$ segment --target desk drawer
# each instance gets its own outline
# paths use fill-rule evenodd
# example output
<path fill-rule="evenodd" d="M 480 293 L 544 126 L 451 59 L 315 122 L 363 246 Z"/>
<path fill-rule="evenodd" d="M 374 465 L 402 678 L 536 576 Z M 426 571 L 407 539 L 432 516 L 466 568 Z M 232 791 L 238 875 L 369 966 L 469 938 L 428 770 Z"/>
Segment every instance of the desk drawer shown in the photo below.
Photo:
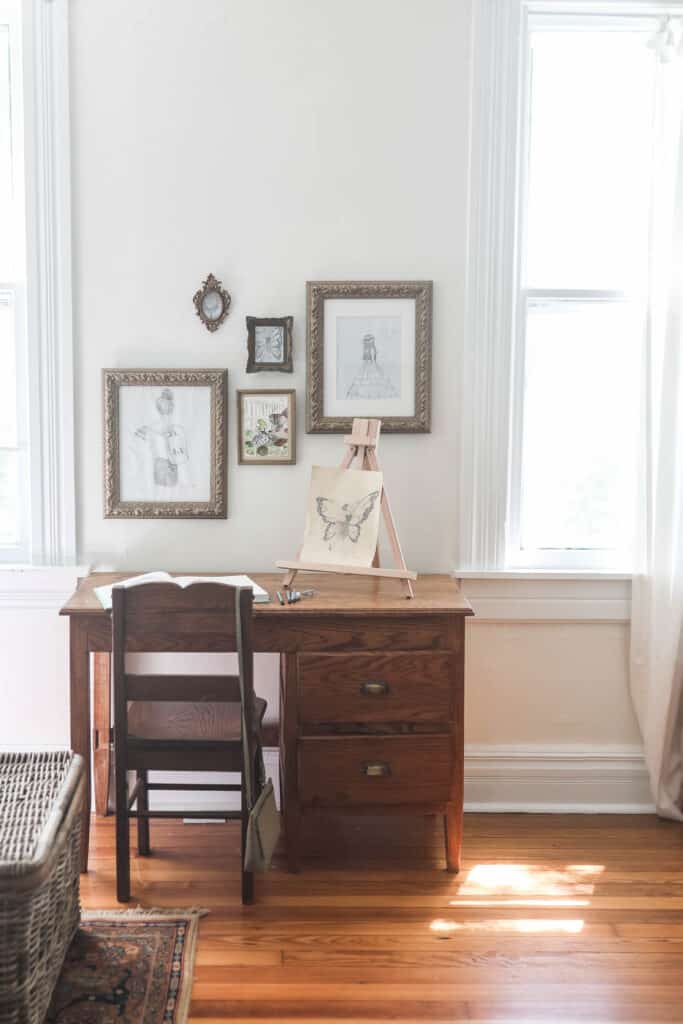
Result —
<path fill-rule="evenodd" d="M 448 722 L 451 717 L 453 681 L 453 656 L 448 652 L 399 652 L 401 653 L 308 654 L 300 655 L 298 661 L 299 695 L 299 719 L 302 724 L 395 722 L 418 723 Z"/>
<path fill-rule="evenodd" d="M 322 806 L 425 804 L 443 804 L 448 800 L 454 767 L 452 737 L 439 735 L 427 737 L 365 737 L 322 739 L 307 738 L 300 741 L 299 758 L 300 793 L 303 804 Z"/>

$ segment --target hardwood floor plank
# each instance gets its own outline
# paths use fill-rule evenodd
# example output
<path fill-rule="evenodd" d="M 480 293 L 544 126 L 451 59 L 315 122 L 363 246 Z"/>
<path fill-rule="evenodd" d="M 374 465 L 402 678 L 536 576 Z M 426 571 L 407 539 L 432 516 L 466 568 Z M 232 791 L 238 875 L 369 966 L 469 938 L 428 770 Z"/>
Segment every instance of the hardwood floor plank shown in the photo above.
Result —
<path fill-rule="evenodd" d="M 149 906 L 205 906 L 211 913 L 201 920 L 190 1024 L 250 1021 L 307 1024 L 369 1024 L 381 1021 L 438 1022 L 609 1022 L 683 1021 L 683 828 L 651 817 L 467 815 L 463 867 L 456 877 L 443 871 L 441 823 L 432 818 L 422 820 L 324 819 L 304 837 L 305 856 L 301 875 L 288 875 L 281 850 L 270 873 L 257 879 L 255 906 L 241 907 L 239 892 L 239 830 L 235 824 L 189 825 L 167 821 L 152 824 L 152 857 L 131 860 L 132 901 Z M 81 880 L 84 907 L 115 907 L 114 819 L 96 819 L 91 836 L 91 872 Z"/>

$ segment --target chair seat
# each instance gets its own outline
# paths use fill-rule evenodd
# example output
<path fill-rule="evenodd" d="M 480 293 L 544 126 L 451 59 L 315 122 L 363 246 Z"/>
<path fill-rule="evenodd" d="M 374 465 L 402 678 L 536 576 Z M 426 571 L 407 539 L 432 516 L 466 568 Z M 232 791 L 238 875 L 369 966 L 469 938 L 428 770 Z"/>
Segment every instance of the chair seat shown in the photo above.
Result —
<path fill-rule="evenodd" d="M 134 701 L 128 704 L 128 731 L 130 739 L 222 742 L 241 740 L 241 705 L 237 703 L 144 702 Z M 254 708 L 256 723 L 259 728 L 267 706 L 266 701 L 261 698 L 254 698 Z"/>

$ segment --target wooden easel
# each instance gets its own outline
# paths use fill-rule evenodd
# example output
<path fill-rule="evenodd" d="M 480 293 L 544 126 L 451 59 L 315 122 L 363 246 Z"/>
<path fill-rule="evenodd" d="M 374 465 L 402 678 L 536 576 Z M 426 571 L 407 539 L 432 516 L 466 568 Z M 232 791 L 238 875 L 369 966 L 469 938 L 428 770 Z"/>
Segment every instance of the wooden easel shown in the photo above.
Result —
<path fill-rule="evenodd" d="M 291 587 L 298 571 L 311 571 L 394 578 L 400 581 L 405 597 L 414 598 L 412 582 L 417 578 L 417 574 L 407 569 L 391 511 L 386 489 L 383 484 L 381 498 L 381 509 L 396 567 L 392 569 L 380 567 L 379 544 L 376 549 L 371 567 L 347 566 L 315 562 L 289 561 L 277 561 L 276 566 L 287 571 L 283 579 L 283 585 L 286 589 Z M 379 471 L 380 467 L 376 454 L 381 428 L 381 419 L 354 419 L 351 434 L 344 437 L 344 444 L 348 446 L 348 450 L 341 464 L 341 469 L 349 469 L 357 457 L 359 469 Z"/>

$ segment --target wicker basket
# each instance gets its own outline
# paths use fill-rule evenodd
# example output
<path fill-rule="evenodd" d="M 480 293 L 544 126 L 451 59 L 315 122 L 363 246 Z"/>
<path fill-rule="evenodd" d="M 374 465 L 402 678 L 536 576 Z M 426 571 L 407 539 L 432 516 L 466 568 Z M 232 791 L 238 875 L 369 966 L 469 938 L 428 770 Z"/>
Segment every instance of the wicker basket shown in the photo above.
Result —
<path fill-rule="evenodd" d="M 0 753 L 0 1024 L 42 1024 L 69 945 L 80 921 L 79 885 L 81 808 L 86 786 L 83 759 L 68 752 Z"/>

